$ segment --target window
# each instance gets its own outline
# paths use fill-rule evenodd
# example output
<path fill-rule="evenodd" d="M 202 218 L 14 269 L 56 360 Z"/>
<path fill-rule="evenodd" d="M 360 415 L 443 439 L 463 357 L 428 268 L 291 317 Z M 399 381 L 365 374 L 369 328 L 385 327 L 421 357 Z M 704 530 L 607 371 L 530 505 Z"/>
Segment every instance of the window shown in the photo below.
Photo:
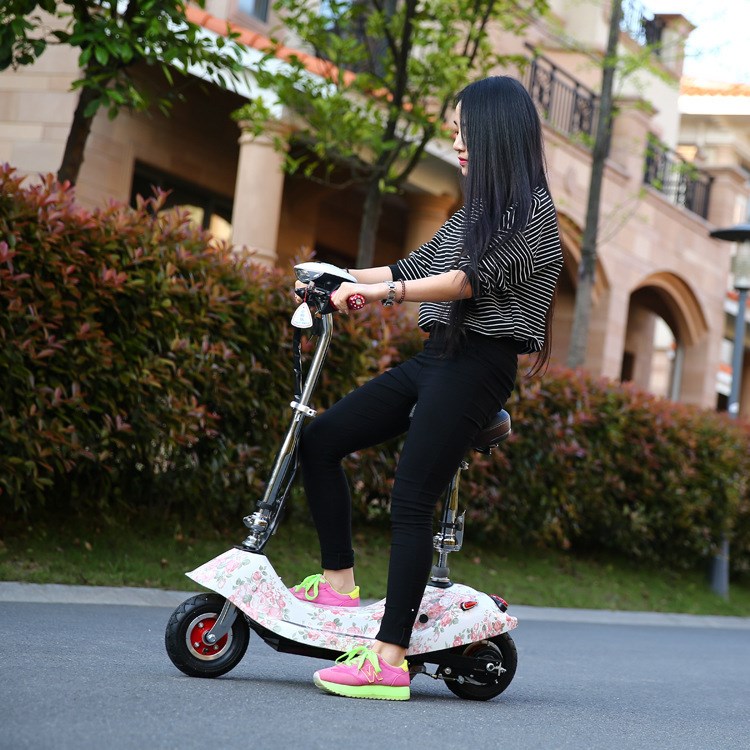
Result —
<path fill-rule="evenodd" d="M 169 192 L 165 204 L 165 208 L 179 207 L 187 211 L 196 225 L 209 232 L 218 240 L 231 241 L 232 227 L 231 223 L 232 213 L 232 203 L 231 199 L 214 193 L 210 190 L 165 173 L 136 161 L 131 192 L 131 204 L 135 206 L 135 199 L 137 195 L 148 197 L 152 196 L 154 186 Z"/>
<path fill-rule="evenodd" d="M 239 0 L 238 5 L 239 10 L 244 13 L 265 22 L 268 20 L 269 0 Z"/>

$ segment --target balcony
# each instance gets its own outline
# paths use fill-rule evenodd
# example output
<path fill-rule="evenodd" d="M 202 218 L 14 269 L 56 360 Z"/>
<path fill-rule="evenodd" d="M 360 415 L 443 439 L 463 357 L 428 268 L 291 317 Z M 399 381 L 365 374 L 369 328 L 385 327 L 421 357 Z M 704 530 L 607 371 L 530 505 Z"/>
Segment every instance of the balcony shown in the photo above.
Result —
<path fill-rule="evenodd" d="M 599 100 L 596 94 L 542 55 L 534 55 L 525 69 L 522 80 L 539 110 L 540 116 L 547 124 L 573 138 L 577 138 L 589 147 L 592 143 L 599 107 Z"/>
<path fill-rule="evenodd" d="M 645 159 L 644 182 L 665 195 L 671 202 L 707 219 L 711 186 L 713 179 L 710 175 L 702 171 L 660 142 L 653 134 L 649 139 Z"/>

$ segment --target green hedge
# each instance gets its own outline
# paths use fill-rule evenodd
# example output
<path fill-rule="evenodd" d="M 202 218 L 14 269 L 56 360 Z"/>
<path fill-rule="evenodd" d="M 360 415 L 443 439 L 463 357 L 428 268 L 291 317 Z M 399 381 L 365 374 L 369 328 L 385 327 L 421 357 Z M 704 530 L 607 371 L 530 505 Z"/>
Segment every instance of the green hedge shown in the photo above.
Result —
<path fill-rule="evenodd" d="M 3 385 L 0 395 L 0 489 L 5 507 L 24 512 L 39 506 L 115 509 L 118 504 L 198 513 L 218 518 L 253 508 L 289 417 L 293 386 L 291 355 L 292 272 L 268 269 L 209 244 L 209 237 L 191 226 L 187 213 L 160 211 L 164 196 L 143 201 L 136 210 L 115 204 L 90 212 L 76 206 L 72 191 L 47 178 L 43 185 L 27 189 L 8 166 L 0 171 L 0 375 Z M 339 321 L 336 342 L 321 382 L 319 401 L 323 406 L 391 362 L 396 353 L 387 318 L 370 314 Z M 391 328 L 405 325 L 391 315 Z"/>
<path fill-rule="evenodd" d="M 230 521 L 254 507 L 290 416 L 291 376 L 291 269 L 270 270 L 209 243 L 209 237 L 191 227 L 186 213 L 161 211 L 163 197 L 142 201 L 136 210 L 116 204 L 90 212 L 76 205 L 72 191 L 48 178 L 38 187 L 25 187 L 9 167 L 0 170 L 0 506 L 4 512 L 75 509 L 110 514 L 122 507 Z M 471 535 L 571 549 L 606 549 L 673 566 L 688 566 L 711 555 L 724 532 L 730 537 L 734 570 L 750 568 L 750 429 L 720 415 L 650 397 L 642 392 L 568 371 L 550 370 L 542 380 L 521 381 L 508 406 L 516 429 L 510 440 L 490 458 L 476 455 L 462 485 Z M 336 322 L 336 334 L 315 401 L 321 409 L 362 381 L 419 348 L 422 340 L 411 319 L 395 310 L 372 309 Z M 358 518 L 385 519 L 398 441 L 352 456 L 348 462 Z"/>
<path fill-rule="evenodd" d="M 687 567 L 714 554 L 717 542 L 725 532 L 732 541 L 732 562 L 736 571 L 750 568 L 750 425 L 733 422 L 723 415 L 657 398 L 628 385 L 619 385 L 572 371 L 552 368 L 542 380 L 519 385 L 508 406 L 517 429 L 493 461 L 478 460 L 470 476 L 471 495 L 482 499 L 472 505 L 470 516 L 491 535 L 509 535 L 564 549 L 613 549 L 634 559 Z"/>

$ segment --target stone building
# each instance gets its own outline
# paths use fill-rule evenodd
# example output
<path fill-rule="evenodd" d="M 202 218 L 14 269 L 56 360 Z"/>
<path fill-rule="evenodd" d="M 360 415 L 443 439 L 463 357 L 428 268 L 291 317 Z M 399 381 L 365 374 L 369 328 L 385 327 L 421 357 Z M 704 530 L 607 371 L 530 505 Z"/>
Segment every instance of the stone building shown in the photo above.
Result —
<path fill-rule="evenodd" d="M 721 171 L 740 184 L 750 173 L 750 85 L 687 79 L 682 80 L 679 104 L 681 118 L 678 150 L 685 159 L 717 172 Z M 731 363 L 734 344 L 735 323 L 738 312 L 738 296 L 732 287 L 732 277 L 730 276 L 725 303 L 726 324 L 717 384 L 720 397 L 720 407 L 724 408 L 730 392 L 732 373 Z M 750 413 L 750 308 L 744 311 L 746 319 L 743 364 L 743 369 L 740 375 L 740 411 L 746 418 Z M 735 216 L 738 223 L 750 220 L 747 210 L 740 199 L 735 207 Z"/>
<path fill-rule="evenodd" d="M 733 163 L 718 146 L 711 152 L 704 141 L 692 152 L 680 130 L 679 90 L 684 42 L 693 26 L 679 14 L 654 16 L 628 0 L 619 42 L 623 52 L 637 52 L 648 42 L 662 40 L 660 55 L 652 61 L 659 74 L 643 72 L 618 83 L 619 108 L 605 172 L 597 278 L 586 366 L 592 373 L 617 380 L 631 380 L 659 395 L 713 409 L 720 398 L 731 246 L 708 238 L 712 229 L 742 220 L 750 193 L 745 163 Z M 348 266 L 355 261 L 362 197 L 355 189 L 339 192 L 281 172 L 281 157 L 272 147 L 274 123 L 257 139 L 240 131 L 230 116 L 252 93 L 252 82 L 230 91 L 195 84 L 167 119 L 158 113 L 121 113 L 113 122 L 102 112 L 96 116 L 77 185 L 78 200 L 89 206 L 110 198 L 130 202 L 136 193 L 148 193 L 152 183 L 172 189 L 171 203 L 190 206 L 196 220 L 233 243 L 254 248 L 260 261 L 288 265 L 303 247 L 315 250 L 318 258 Z M 551 0 L 552 15 L 528 27 L 522 39 L 497 31 L 493 41 L 502 51 L 523 54 L 530 63 L 516 72 L 530 91 L 544 120 L 549 180 L 558 209 L 566 262 L 556 308 L 553 360 L 564 363 L 569 341 L 591 162 L 590 144 L 597 115 L 601 70 L 597 65 L 606 44 L 609 9 L 608 0 Z M 71 49 L 49 49 L 34 66 L 0 74 L 0 159 L 31 175 L 58 169 L 76 100 L 69 83 L 77 76 L 76 55 Z M 377 265 L 394 261 L 430 237 L 461 202 L 456 165 L 450 142 L 436 140 L 400 195 L 386 200 L 376 250 Z M 248 47 L 246 62 L 250 71 L 277 22 L 266 0 L 208 0 L 205 11 L 190 7 L 190 17 L 210 33 L 223 34 L 229 20 Z M 742 412 L 750 412 L 750 398 L 745 397 Z M 144 68 L 136 73 L 147 79 L 152 73 Z M 726 135 L 719 122 L 714 132 Z"/>

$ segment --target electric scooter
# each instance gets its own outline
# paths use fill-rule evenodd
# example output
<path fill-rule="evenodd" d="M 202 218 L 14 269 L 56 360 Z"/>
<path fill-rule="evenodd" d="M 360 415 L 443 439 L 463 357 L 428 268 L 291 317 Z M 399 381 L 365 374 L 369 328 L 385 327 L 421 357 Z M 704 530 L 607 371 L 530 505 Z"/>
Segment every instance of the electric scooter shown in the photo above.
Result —
<path fill-rule="evenodd" d="M 327 263 L 309 262 L 295 266 L 296 277 L 307 286 L 294 289 L 304 300 L 293 315 L 295 392 L 290 424 L 277 455 L 266 490 L 254 513 L 242 519 L 249 532 L 244 541 L 186 575 L 214 593 L 195 594 L 177 607 L 167 625 L 165 637 L 167 655 L 180 671 L 192 677 L 216 677 L 226 674 L 238 664 L 246 652 L 251 630 L 276 651 L 332 660 L 356 646 L 373 643 L 384 612 L 385 600 L 356 608 L 320 606 L 296 599 L 277 574 L 263 551 L 278 525 L 297 470 L 299 443 L 305 420 L 316 416 L 310 404 L 333 332 L 331 294 L 345 281 L 357 282 L 349 273 Z M 509 632 L 517 626 L 517 619 L 507 613 L 508 604 L 498 595 L 483 593 L 451 580 L 447 556 L 461 549 L 464 531 L 464 513 L 459 513 L 459 488 L 461 472 L 469 467 L 465 459 L 457 470 L 446 491 L 439 529 L 433 540 L 437 558 L 420 605 L 407 655 L 411 676 L 421 674 L 444 681 L 449 690 L 463 699 L 488 700 L 502 693 L 512 681 L 517 668 L 517 651 Z M 474 440 L 474 449 L 487 455 L 511 434 L 509 414 L 502 409 Z M 317 341 L 304 382 L 302 376 L 301 334 L 306 328 Z"/>

